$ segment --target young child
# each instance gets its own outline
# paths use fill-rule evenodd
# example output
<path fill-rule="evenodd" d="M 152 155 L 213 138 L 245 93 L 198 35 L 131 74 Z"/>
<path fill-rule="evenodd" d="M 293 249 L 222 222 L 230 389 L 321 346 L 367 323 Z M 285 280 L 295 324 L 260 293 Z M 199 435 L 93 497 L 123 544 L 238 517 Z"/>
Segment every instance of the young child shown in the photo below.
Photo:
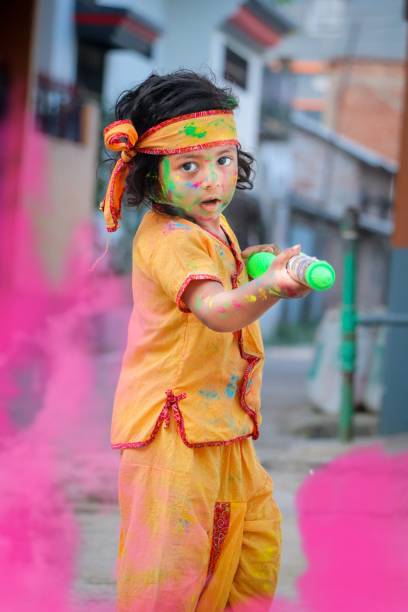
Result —
<path fill-rule="evenodd" d="M 257 459 L 252 440 L 258 438 L 260 423 L 260 390 L 264 353 L 258 318 L 282 297 L 301 297 L 308 292 L 286 273 L 286 261 L 299 251 L 299 245 L 281 252 L 265 275 L 249 282 L 244 261 L 255 250 L 277 251 L 274 245 L 259 245 L 242 251 L 223 213 L 237 188 L 251 188 L 252 157 L 240 149 L 232 110 L 238 105 L 231 93 L 194 72 L 184 70 L 163 76 L 153 74 L 139 86 L 121 95 L 116 106 L 117 121 L 104 128 L 105 144 L 111 150 L 120 151 L 102 206 L 109 232 L 119 227 L 121 197 L 126 187 L 129 205 L 150 205 L 134 238 L 132 283 L 134 302 L 125 352 L 113 410 L 112 447 L 121 450 L 119 489 L 121 525 L 117 570 L 119 612 L 178 611 L 203 610 L 213 612 L 249 605 L 268 610 L 277 584 L 280 555 L 280 513 L 272 494 L 272 480 Z"/>

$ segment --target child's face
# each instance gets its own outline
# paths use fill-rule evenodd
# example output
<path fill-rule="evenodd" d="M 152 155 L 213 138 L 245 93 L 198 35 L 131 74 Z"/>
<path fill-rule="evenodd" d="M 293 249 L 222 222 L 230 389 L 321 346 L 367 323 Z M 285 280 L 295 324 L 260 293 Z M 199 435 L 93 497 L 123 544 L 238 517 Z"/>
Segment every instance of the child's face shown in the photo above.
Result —
<path fill-rule="evenodd" d="M 221 145 L 208 148 L 204 150 L 165 156 L 160 163 L 159 175 L 164 201 L 181 208 L 185 211 L 199 223 L 216 220 L 229 204 L 235 191 L 237 179 L 237 150 L 235 146 Z"/>

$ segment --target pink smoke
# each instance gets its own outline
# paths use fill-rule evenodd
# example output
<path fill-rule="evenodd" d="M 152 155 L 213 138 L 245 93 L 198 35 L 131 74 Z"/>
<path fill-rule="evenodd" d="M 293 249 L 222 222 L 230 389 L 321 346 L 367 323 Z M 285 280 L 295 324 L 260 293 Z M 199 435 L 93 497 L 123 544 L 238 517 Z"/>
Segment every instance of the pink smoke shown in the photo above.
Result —
<path fill-rule="evenodd" d="M 306 479 L 297 494 L 297 507 L 304 551 L 309 563 L 308 569 L 297 581 L 298 598 L 292 602 L 277 601 L 273 608 L 277 612 L 359 612 L 367 610 L 371 612 L 403 612 L 407 609 L 408 588 L 408 454 L 388 454 L 378 445 L 353 451 L 335 460 Z"/>
<path fill-rule="evenodd" d="M 45 170 L 49 153 L 45 139 L 32 128 L 26 126 L 22 158 L 15 151 L 14 165 L 7 164 L 0 189 L 4 204 L 1 232 L 0 264 L 3 271 L 0 293 L 0 500 L 0 608 L 9 612 L 52 610 L 58 612 L 68 612 L 73 609 L 72 592 L 78 549 L 78 529 L 71 500 L 92 496 L 95 486 L 100 488 L 100 482 L 94 472 L 91 457 L 96 456 L 99 467 L 113 478 L 105 484 L 110 496 L 117 485 L 114 479 L 117 457 L 109 447 L 109 416 L 104 396 L 95 388 L 100 382 L 95 362 L 106 323 L 112 325 L 109 318 L 111 312 L 114 325 L 115 308 L 128 304 L 123 281 L 97 269 L 92 274 L 88 270 L 96 256 L 94 231 L 91 225 L 80 227 L 73 239 L 65 267 L 66 273 L 57 286 L 49 281 L 45 272 L 36 241 L 31 204 L 38 206 L 35 215 L 46 215 L 49 208 L 49 195 Z M 13 159 L 13 143 L 17 142 L 25 117 L 14 110 L 7 123 L 2 124 L 2 134 L 10 146 L 8 153 Z M 117 328 L 117 350 L 124 338 L 125 330 L 120 321 Z M 119 364 L 111 366 L 113 382 Z M 103 609 L 103 602 L 98 602 L 94 610 Z M 80 469 L 75 460 L 81 457 Z"/>

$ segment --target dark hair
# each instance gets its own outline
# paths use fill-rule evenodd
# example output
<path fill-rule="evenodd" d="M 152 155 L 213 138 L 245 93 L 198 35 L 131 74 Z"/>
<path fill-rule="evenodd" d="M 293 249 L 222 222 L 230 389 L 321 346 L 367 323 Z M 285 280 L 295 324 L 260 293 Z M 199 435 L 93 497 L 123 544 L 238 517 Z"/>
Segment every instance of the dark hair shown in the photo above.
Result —
<path fill-rule="evenodd" d="M 212 109 L 232 110 L 238 106 L 237 100 L 232 94 L 230 89 L 217 87 L 209 78 L 189 70 L 182 69 L 162 76 L 153 73 L 137 87 L 122 93 L 116 104 L 115 110 L 116 120 L 130 119 L 140 137 L 151 127 L 176 116 Z M 130 163 L 130 169 L 127 180 L 127 206 L 148 205 L 158 212 L 190 218 L 178 207 L 160 204 L 158 178 L 159 164 L 162 156 L 139 153 Z M 252 167 L 254 160 L 251 154 L 243 151 L 238 146 L 238 170 L 237 189 L 251 189 L 253 185 L 252 179 L 254 172 Z"/>

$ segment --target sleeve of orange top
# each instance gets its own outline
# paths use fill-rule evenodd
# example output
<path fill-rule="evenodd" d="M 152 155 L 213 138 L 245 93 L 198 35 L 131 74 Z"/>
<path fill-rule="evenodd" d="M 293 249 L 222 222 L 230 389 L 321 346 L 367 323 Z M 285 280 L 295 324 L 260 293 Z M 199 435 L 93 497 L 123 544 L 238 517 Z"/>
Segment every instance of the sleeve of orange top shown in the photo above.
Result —
<path fill-rule="evenodd" d="M 182 296 L 189 283 L 194 280 L 212 280 L 222 282 L 216 262 L 212 259 L 207 249 L 205 240 L 198 229 L 178 222 L 173 229 L 165 235 L 161 235 L 152 249 L 146 262 L 147 271 L 153 280 L 158 283 L 169 298 L 184 312 L 190 312 L 182 300 Z"/>

